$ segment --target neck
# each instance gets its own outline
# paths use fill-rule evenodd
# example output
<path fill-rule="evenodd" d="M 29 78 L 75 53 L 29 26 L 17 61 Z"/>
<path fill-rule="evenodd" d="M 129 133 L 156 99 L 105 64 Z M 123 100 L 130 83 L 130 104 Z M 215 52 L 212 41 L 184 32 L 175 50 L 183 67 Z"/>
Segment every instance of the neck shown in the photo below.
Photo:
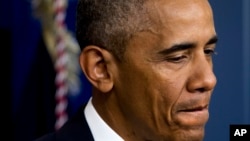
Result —
<path fill-rule="evenodd" d="M 122 109 L 119 105 L 116 95 L 112 93 L 106 93 L 104 94 L 94 90 L 93 98 L 92 99 L 93 105 L 100 116 L 113 130 L 125 140 L 128 141 L 142 141 L 145 139 L 139 138 L 141 137 L 137 135 L 134 127 L 128 119 L 124 113 Z"/>

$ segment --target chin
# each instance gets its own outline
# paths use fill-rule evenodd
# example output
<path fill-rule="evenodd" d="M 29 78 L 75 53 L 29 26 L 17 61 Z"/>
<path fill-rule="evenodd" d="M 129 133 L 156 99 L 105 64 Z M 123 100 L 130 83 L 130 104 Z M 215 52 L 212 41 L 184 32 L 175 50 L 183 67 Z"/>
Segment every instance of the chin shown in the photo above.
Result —
<path fill-rule="evenodd" d="M 204 135 L 204 127 L 196 127 L 198 128 L 187 129 L 183 129 L 179 131 L 177 131 L 178 133 L 176 135 L 175 139 L 172 141 L 203 141 Z"/>
<path fill-rule="evenodd" d="M 159 141 L 203 141 L 205 133 L 204 130 L 205 132 L 204 126 L 201 126 L 197 127 L 181 127 L 175 128 L 171 130 L 169 130 L 167 134 L 164 135 L 166 136 L 161 136 L 164 138 L 156 140 Z"/>

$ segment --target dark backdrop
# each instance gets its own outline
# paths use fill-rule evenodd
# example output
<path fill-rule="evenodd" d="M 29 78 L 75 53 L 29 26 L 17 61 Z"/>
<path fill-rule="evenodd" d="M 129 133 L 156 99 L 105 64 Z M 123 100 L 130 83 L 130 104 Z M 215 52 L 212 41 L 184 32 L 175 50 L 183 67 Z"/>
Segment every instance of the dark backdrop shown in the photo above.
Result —
<path fill-rule="evenodd" d="M 56 90 L 50 84 L 55 73 L 47 52 L 42 43 L 41 36 L 41 30 L 39 22 L 32 16 L 30 0 L 0 0 L 0 33 L 2 56 L 1 54 L 2 63 L 1 72 L 3 82 L 2 99 L 2 117 L 4 117 L 3 124 L 8 126 L 1 126 L 6 133 L 4 135 L 8 140 L 19 141 L 29 141 L 46 132 L 52 131 L 54 120 L 53 109 L 54 103 L 50 94 Z M 210 0 L 212 6 L 214 10 L 215 24 L 219 39 L 217 47 L 218 55 L 215 56 L 214 67 L 218 80 L 212 99 L 210 110 L 210 118 L 206 127 L 206 132 L 205 141 L 229 141 L 229 124 L 250 124 L 250 108 L 249 104 L 250 100 L 250 30 L 250 11 L 250 4 L 249 0 Z M 71 97 L 69 109 L 70 114 L 73 114 L 80 104 L 88 99 L 90 92 L 89 84 L 81 74 L 82 85 L 82 89 L 79 95 L 75 97 Z M 74 33 L 76 0 L 69 0 L 66 22 L 69 29 Z M 48 77 L 40 77 L 41 74 Z"/>

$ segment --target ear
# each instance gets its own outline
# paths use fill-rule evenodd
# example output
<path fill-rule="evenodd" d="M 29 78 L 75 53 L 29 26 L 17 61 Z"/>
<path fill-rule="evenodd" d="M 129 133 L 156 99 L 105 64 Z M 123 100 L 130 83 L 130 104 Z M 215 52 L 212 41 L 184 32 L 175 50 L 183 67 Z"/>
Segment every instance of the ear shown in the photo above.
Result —
<path fill-rule="evenodd" d="M 79 59 L 81 68 L 83 71 L 85 75 L 92 85 L 102 92 L 105 93 L 109 92 L 113 87 L 112 72 L 110 69 L 110 64 L 109 66 L 110 60 L 112 55 L 107 51 L 104 49 L 99 48 L 101 47 L 95 46 L 86 46 L 81 53 Z"/>

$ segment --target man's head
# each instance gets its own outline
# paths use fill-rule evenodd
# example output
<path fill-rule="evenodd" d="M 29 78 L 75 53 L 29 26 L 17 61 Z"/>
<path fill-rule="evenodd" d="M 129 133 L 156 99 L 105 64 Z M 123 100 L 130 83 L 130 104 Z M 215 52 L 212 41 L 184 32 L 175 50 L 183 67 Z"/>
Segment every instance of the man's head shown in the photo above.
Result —
<path fill-rule="evenodd" d="M 88 79 L 93 85 L 93 103 L 97 111 L 106 122 L 122 137 L 126 140 L 149 140 L 158 141 L 165 140 L 188 141 L 192 140 L 197 141 L 202 140 L 204 135 L 204 128 L 208 118 L 208 108 L 211 95 L 216 83 L 216 78 L 213 72 L 212 63 L 212 55 L 214 51 L 217 38 L 214 27 L 212 11 L 207 0 L 120 0 L 116 1 L 106 0 L 95 1 L 81 0 L 89 2 L 79 4 L 86 5 L 78 10 L 77 35 L 80 44 L 83 48 L 80 58 L 80 63 L 85 74 Z M 91 17 L 85 18 L 81 19 L 84 13 Z M 90 14 L 94 11 L 95 14 Z"/>
<path fill-rule="evenodd" d="M 77 21 L 76 32 L 77 38 L 81 47 L 83 48 L 88 45 L 95 45 L 106 49 L 110 51 L 119 59 L 121 59 L 123 54 L 125 50 L 125 47 L 129 40 L 133 35 L 133 34 L 144 30 L 149 28 L 148 17 L 146 9 L 144 6 L 145 0 L 95 0 L 80 0 L 78 4 Z"/>

